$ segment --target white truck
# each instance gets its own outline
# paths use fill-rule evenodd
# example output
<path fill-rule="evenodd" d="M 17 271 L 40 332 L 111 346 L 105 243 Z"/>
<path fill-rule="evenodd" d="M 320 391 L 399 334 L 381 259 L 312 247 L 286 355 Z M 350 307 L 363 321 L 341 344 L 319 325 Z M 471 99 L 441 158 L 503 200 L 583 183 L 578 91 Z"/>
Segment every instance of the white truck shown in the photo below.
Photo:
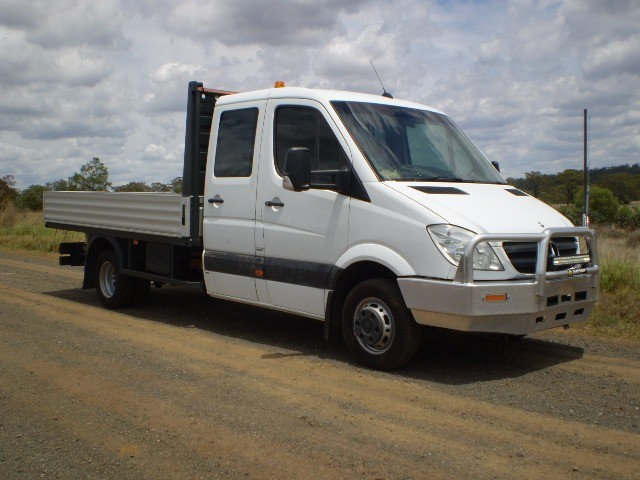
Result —
<path fill-rule="evenodd" d="M 211 90 L 193 81 L 189 84 L 182 194 L 82 192 L 46 192 L 44 201 L 45 221 L 48 227 L 87 232 L 87 242 L 60 244 L 61 265 L 84 265 L 84 288 L 95 287 L 102 304 L 109 308 L 121 307 L 148 297 L 150 282 L 170 284 L 200 290 L 212 296 L 293 313 L 325 322 L 325 338 L 341 338 L 359 362 L 374 368 L 391 369 L 407 363 L 416 352 L 420 339 L 420 324 L 472 332 L 492 332 L 518 336 L 587 319 L 598 297 L 598 264 L 594 231 L 573 225 L 554 209 L 504 182 L 497 164 L 489 161 L 443 112 L 423 105 L 380 96 L 348 92 L 286 87 L 240 93 Z"/>

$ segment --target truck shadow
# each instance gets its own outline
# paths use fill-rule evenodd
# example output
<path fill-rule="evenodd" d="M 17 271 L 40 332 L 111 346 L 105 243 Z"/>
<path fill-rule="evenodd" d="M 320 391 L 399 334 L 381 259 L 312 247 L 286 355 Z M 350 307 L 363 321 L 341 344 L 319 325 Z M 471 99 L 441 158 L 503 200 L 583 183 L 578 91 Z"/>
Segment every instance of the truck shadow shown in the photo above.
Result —
<path fill-rule="evenodd" d="M 312 356 L 343 362 L 351 362 L 345 348 L 340 342 L 330 343 L 323 341 L 323 323 L 296 316 L 233 302 L 219 300 L 169 287 L 152 290 L 152 300 L 145 304 L 118 310 L 130 316 L 185 328 L 195 328 L 284 350 L 285 351 L 262 354 L 261 361 L 284 361 L 297 356 Z M 441 329 L 424 328 L 421 346 L 415 359 L 408 365 L 390 374 L 451 385 L 459 385 L 517 377 L 580 358 L 584 353 L 582 348 L 536 338 L 508 339 L 497 336 L 468 334 Z M 101 308 L 94 291 L 83 291 L 76 288 L 46 293 L 54 297 Z"/>

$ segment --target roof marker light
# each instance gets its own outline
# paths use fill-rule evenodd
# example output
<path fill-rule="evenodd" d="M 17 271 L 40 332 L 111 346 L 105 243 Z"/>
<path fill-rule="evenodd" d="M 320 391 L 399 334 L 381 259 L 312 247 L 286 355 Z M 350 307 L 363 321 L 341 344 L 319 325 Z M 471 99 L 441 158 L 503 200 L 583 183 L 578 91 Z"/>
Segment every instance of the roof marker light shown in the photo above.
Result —
<path fill-rule="evenodd" d="M 274 85 L 274 88 L 281 88 L 285 87 L 285 82 L 283 81 L 276 81 Z"/>

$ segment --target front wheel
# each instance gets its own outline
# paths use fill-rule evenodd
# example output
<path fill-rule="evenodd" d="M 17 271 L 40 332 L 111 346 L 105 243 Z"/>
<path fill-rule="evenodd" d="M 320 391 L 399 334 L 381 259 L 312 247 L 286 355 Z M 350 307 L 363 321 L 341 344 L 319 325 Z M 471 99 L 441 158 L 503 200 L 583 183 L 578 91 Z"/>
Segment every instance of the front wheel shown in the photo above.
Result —
<path fill-rule="evenodd" d="M 420 344 L 420 328 L 405 305 L 400 291 L 395 281 L 384 279 L 370 279 L 362 282 L 354 287 L 345 300 L 342 315 L 342 329 L 346 345 L 352 354 L 360 363 L 373 368 L 384 370 L 390 370 L 405 365 L 415 354 Z"/>

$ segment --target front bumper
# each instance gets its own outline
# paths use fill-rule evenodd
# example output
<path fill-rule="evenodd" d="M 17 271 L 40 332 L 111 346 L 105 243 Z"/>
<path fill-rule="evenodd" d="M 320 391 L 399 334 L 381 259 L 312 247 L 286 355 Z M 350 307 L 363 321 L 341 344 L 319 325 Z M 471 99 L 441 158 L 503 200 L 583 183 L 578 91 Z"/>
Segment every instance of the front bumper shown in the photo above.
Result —
<path fill-rule="evenodd" d="M 398 283 L 407 306 L 412 312 L 416 321 L 421 324 L 465 331 L 502 333 L 519 335 L 564 325 L 587 319 L 599 295 L 599 270 L 594 232 L 584 227 L 572 228 L 551 228 L 538 235 L 513 234 L 509 235 L 478 235 L 468 244 L 453 281 L 411 277 L 398 278 Z M 538 259 L 535 274 L 521 274 L 518 278 L 508 281 L 474 281 L 472 261 L 473 252 L 477 244 L 486 241 L 513 241 L 538 242 Z M 586 268 L 547 272 L 546 268 L 549 240 L 556 236 L 571 236 L 584 237 L 589 247 L 590 265 Z M 493 296 L 504 297 L 504 301 L 486 301 Z"/>

